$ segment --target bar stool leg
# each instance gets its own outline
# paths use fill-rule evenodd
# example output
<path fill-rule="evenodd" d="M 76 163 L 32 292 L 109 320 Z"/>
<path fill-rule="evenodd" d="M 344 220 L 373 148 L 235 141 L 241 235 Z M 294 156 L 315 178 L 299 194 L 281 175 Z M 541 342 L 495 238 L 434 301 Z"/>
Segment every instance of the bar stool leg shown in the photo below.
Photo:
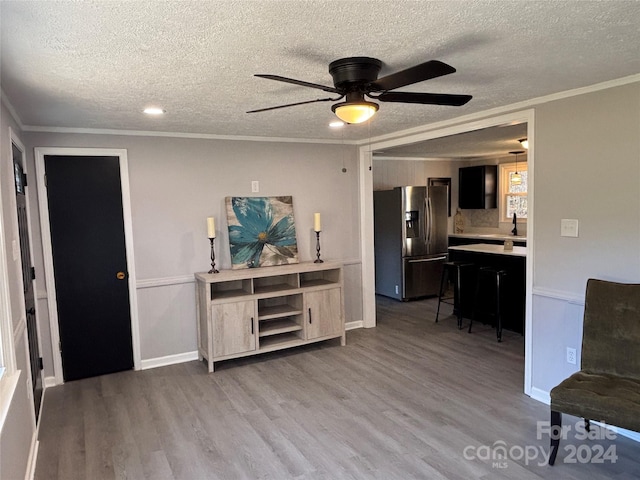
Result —
<path fill-rule="evenodd" d="M 458 304 L 458 329 L 462 329 L 463 315 L 463 306 L 461 294 L 462 290 L 461 285 L 461 280 L 462 274 L 461 269 L 462 268 L 458 267 L 456 273 L 456 284 L 455 289 L 454 296 L 457 296 Z"/>
<path fill-rule="evenodd" d="M 501 272 L 497 272 L 496 275 L 496 327 L 497 339 L 500 343 L 502 339 L 502 325 L 501 304 L 501 282 L 502 276 Z"/>
<path fill-rule="evenodd" d="M 480 270 L 478 270 L 478 277 L 476 280 L 476 285 L 474 299 L 473 308 L 469 324 L 468 333 L 471 333 L 472 329 L 473 320 L 475 320 L 476 311 L 478 310 L 478 305 L 480 293 L 480 284 L 481 280 L 479 276 L 480 276 Z"/>

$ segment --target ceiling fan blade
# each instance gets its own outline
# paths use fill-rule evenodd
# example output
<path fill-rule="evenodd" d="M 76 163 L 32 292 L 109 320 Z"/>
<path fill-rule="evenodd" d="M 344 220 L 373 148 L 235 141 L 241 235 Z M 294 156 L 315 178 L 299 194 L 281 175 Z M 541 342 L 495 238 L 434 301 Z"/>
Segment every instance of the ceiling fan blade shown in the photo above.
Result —
<path fill-rule="evenodd" d="M 432 60 L 409 68 L 386 76 L 376 80 L 371 85 L 371 91 L 387 91 L 413 84 L 455 72 L 456 68 L 437 60 Z"/>
<path fill-rule="evenodd" d="M 322 98 L 313 100 L 294 103 L 265 108 L 248 111 L 245 113 L 256 113 L 283 108 L 300 105 L 319 102 L 332 101 L 337 101 L 343 98 L 343 96 L 336 98 Z"/>
<path fill-rule="evenodd" d="M 302 86 L 319 89 L 328 92 L 341 94 L 342 92 L 333 87 L 326 86 L 318 84 L 307 82 L 289 78 L 276 75 L 260 74 L 255 74 L 256 77 L 264 78 L 278 81 L 292 84 Z"/>
<path fill-rule="evenodd" d="M 471 95 L 442 94 L 426 93 L 395 92 L 385 92 L 376 97 L 371 97 L 383 102 L 413 103 L 452 106 L 462 106 L 472 99 Z"/>

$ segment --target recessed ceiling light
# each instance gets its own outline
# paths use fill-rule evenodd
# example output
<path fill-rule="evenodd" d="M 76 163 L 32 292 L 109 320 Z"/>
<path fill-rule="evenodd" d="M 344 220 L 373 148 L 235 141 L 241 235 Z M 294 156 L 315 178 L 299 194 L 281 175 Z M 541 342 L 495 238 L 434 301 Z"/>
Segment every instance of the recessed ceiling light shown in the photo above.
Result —
<path fill-rule="evenodd" d="M 344 122 L 340 121 L 334 121 L 329 124 L 330 127 L 335 128 L 343 127 L 345 124 Z"/>
<path fill-rule="evenodd" d="M 161 109 L 163 108 L 153 107 L 148 107 L 143 110 L 144 113 L 150 115 L 161 115 L 165 113 L 165 110 Z"/>

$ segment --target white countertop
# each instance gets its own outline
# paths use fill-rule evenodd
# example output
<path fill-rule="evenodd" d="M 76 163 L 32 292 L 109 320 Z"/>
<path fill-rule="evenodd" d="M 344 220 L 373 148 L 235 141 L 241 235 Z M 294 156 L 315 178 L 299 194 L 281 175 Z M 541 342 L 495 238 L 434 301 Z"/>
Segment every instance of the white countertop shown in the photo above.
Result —
<path fill-rule="evenodd" d="M 507 234 L 493 234 L 471 233 L 463 233 L 461 234 L 449 234 L 449 237 L 459 238 L 480 239 L 504 240 L 511 239 L 520 242 L 527 242 L 527 237 L 523 235 L 514 236 Z"/>
<path fill-rule="evenodd" d="M 450 250 L 490 254 L 522 257 L 526 257 L 527 248 L 520 246 L 514 246 L 512 250 L 504 250 L 504 245 L 486 244 L 473 244 L 469 245 L 452 246 L 448 248 Z"/>

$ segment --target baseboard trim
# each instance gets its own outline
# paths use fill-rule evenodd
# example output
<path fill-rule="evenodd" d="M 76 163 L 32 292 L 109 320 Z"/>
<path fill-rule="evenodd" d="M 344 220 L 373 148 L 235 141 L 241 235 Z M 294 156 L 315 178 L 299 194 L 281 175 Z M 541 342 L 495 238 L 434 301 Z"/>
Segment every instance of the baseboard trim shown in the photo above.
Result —
<path fill-rule="evenodd" d="M 612 428 L 616 433 L 632 440 L 640 443 L 640 433 L 620 428 L 617 427 L 607 426 L 608 428 Z"/>
<path fill-rule="evenodd" d="M 149 359 L 145 359 L 141 360 L 141 370 L 143 370 L 165 366 L 188 362 L 193 361 L 198 359 L 198 351 L 191 351 L 193 352 L 188 352 Z"/>
<path fill-rule="evenodd" d="M 29 454 L 28 461 L 28 467 L 27 471 L 25 475 L 25 479 L 34 480 L 37 461 L 37 457 L 39 448 L 39 442 L 37 439 L 37 432 L 35 432 L 33 436 Z"/>
<path fill-rule="evenodd" d="M 530 397 L 547 405 L 551 404 L 550 403 L 550 393 L 541 389 L 534 387 L 531 388 L 531 393 Z"/>
<path fill-rule="evenodd" d="M 345 322 L 345 330 L 352 330 L 365 327 L 364 326 L 364 324 L 363 320 L 359 320 L 355 321 Z"/>
<path fill-rule="evenodd" d="M 51 387 L 57 386 L 56 377 L 54 376 L 50 376 L 48 377 L 44 377 L 44 385 L 45 389 Z"/>

